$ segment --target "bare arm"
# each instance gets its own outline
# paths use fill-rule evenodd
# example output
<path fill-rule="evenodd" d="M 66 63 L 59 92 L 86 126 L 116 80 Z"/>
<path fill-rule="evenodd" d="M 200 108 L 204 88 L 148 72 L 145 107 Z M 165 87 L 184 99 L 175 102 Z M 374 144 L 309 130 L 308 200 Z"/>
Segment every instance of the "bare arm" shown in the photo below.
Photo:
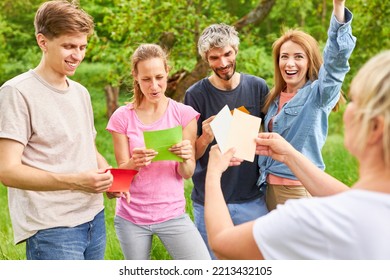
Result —
<path fill-rule="evenodd" d="M 216 116 L 212 116 L 202 122 L 202 135 L 200 135 L 197 139 L 195 144 L 196 146 L 195 152 L 196 150 L 195 159 L 197 160 L 203 156 L 206 150 L 210 144 L 214 139 L 214 135 L 211 128 L 210 123 L 215 117 Z"/>
<path fill-rule="evenodd" d="M 137 170 L 142 167 L 149 165 L 157 153 L 153 150 L 139 147 L 140 148 L 134 148 L 130 156 L 130 152 L 128 138 L 126 135 L 115 132 L 112 132 L 115 156 L 117 164 L 119 168 L 128 169 L 133 169 Z"/>
<path fill-rule="evenodd" d="M 249 222 L 235 227 L 232 221 L 222 193 L 220 182 L 222 174 L 232 163 L 234 149 L 231 149 L 222 155 L 217 145 L 214 145 L 210 151 L 210 156 L 206 175 L 205 194 L 205 217 L 206 227 L 208 234 L 208 240 L 211 248 L 219 259 L 264 259 L 255 242 L 252 231 L 253 227 L 253 222 Z"/>
<path fill-rule="evenodd" d="M 72 173 L 62 174 L 50 172 L 28 166 L 22 163 L 22 156 L 24 148 L 24 145 L 16 141 L 3 138 L 0 141 L 0 178 L 3 184 L 7 186 L 26 190 L 39 191 L 72 190 L 78 190 L 93 193 L 98 193 L 105 192 L 111 185 L 113 179 L 111 173 L 104 173 L 104 170 L 95 170 L 79 173 Z"/>
<path fill-rule="evenodd" d="M 278 134 L 274 133 L 260 133 L 256 141 L 257 145 L 256 150 L 256 154 L 270 157 L 287 165 L 298 179 L 299 179 L 308 191 L 315 196 L 326 196 L 341 192 L 349 189 L 349 187 L 323 171 L 316 166 L 302 154 L 296 150 L 282 137 Z"/>
<path fill-rule="evenodd" d="M 183 129 L 183 141 L 171 147 L 169 150 L 173 153 L 182 158 L 183 158 L 183 162 L 179 163 L 178 173 L 185 179 L 189 179 L 193 175 L 195 168 L 195 147 L 197 126 L 197 122 L 195 118 Z"/>
<path fill-rule="evenodd" d="M 333 0 L 333 12 L 338 22 L 343 23 L 345 23 L 345 0 Z"/>
<path fill-rule="evenodd" d="M 106 160 L 103 156 L 103 155 L 100 154 L 95 145 L 96 152 L 96 156 L 99 170 L 100 169 L 105 169 L 110 168 L 110 166 Z"/>

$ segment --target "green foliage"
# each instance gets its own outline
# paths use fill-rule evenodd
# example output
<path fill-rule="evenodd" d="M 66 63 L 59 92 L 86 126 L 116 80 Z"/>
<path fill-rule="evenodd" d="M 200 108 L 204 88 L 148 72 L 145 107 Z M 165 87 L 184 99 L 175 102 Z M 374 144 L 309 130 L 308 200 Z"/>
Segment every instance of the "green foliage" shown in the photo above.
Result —
<path fill-rule="evenodd" d="M 35 39 L 33 22 L 35 11 L 41 1 L 35 0 L 21 1 L 7 0 L 3 0 L 0 4 L 0 84 L 4 83 L 7 80 L 33 67 L 39 62 L 40 56 L 40 52 L 35 43 Z"/>
<path fill-rule="evenodd" d="M 370 58 L 381 51 L 390 49 L 390 4 L 388 1 L 370 0 L 358 0 L 354 1 L 350 1 L 349 7 L 354 14 L 353 29 L 354 33 L 357 38 L 357 43 L 356 48 L 350 60 L 351 70 L 353 74 Z M 354 75 L 348 75 L 347 80 L 348 85 Z"/>
<path fill-rule="evenodd" d="M 178 0 L 161 1 L 153 0 L 117 0 L 109 1 L 112 5 L 107 5 L 107 1 L 95 0 L 89 6 L 100 5 L 101 9 L 91 9 L 91 13 L 97 12 L 96 18 L 100 20 L 96 25 L 97 36 L 93 37 L 91 43 L 94 47 L 91 56 L 92 61 L 102 61 L 114 64 L 109 77 L 113 85 L 130 84 L 129 76 L 130 70 L 130 57 L 136 47 L 141 43 L 159 43 L 163 35 L 169 33 L 174 37 L 173 47 L 170 52 L 173 71 L 183 68 L 189 70 L 195 65 L 196 51 L 196 38 L 200 31 L 208 24 L 215 21 L 223 16 L 226 19 L 230 18 L 219 9 L 221 3 L 217 1 L 202 1 L 198 0 L 192 1 Z"/>
<path fill-rule="evenodd" d="M 272 59 L 269 53 L 267 53 L 265 49 L 261 47 L 252 46 L 244 48 L 242 44 L 238 53 L 237 62 L 237 71 L 245 73 L 249 73 L 261 77 L 266 80 L 266 81 L 269 86 L 273 84 L 273 68 Z"/>
<path fill-rule="evenodd" d="M 8 209 L 7 189 L 0 183 L 0 203 L 3 207 L 0 208 L 0 260 L 16 260 L 25 259 L 24 255 L 25 255 L 24 249 L 25 245 L 21 245 L 15 246 L 13 242 L 13 234 L 10 217 Z"/>
<path fill-rule="evenodd" d="M 106 85 L 109 83 L 107 77 L 110 71 L 111 71 L 112 65 L 108 64 L 104 64 L 99 62 L 92 63 L 86 62 L 81 63 L 72 79 L 81 83 L 82 84 L 86 83 L 92 86 L 92 88 L 102 89 Z"/>
<path fill-rule="evenodd" d="M 3 47 L 6 43 L 5 33 L 10 32 L 10 28 L 4 18 L 0 14 L 0 46 L 3 45 Z M 6 71 L 5 70 L 5 66 L 7 62 L 9 55 L 7 52 L 0 52 L 0 72 Z"/>
<path fill-rule="evenodd" d="M 358 164 L 356 159 L 350 155 L 348 151 L 345 149 L 343 141 L 343 136 L 338 134 L 332 134 L 328 136 L 325 146 L 322 151 L 323 156 L 326 167 L 326 172 L 344 183 L 349 186 L 351 186 L 357 181 L 358 177 Z"/>
<path fill-rule="evenodd" d="M 322 4 L 322 0 L 314 0 L 310 1 L 302 0 L 278 0 L 272 9 L 266 20 L 259 25 L 254 27 L 248 27 L 253 35 L 260 39 L 259 43 L 267 47 L 270 53 L 272 44 L 278 37 L 279 37 L 282 29 L 287 28 L 299 28 L 309 33 L 318 40 L 321 41 L 326 39 L 326 31 L 330 16 L 329 11 L 326 17 L 326 22 L 324 22 L 324 17 L 323 13 L 328 11 L 327 6 L 323 7 Z M 328 5 L 332 5 L 330 0 Z"/>
<path fill-rule="evenodd" d="M 197 58 L 196 41 L 203 28 L 212 23 L 221 22 L 232 24 L 239 18 L 249 13 L 259 2 L 255 0 L 177 0 L 157 1 L 159 0 L 79 0 L 81 7 L 93 16 L 96 24 L 95 33 L 89 44 L 86 61 L 110 65 L 104 80 L 114 86 L 124 85 L 126 89 L 131 84 L 130 71 L 130 57 L 133 51 L 139 44 L 144 42 L 159 43 L 163 35 L 169 33 L 175 36 L 170 54 L 172 73 L 180 69 L 192 70 Z M 281 27 L 300 28 L 310 33 L 323 45 L 327 36 L 326 32 L 332 9 L 332 1 L 314 0 L 278 0 L 265 20 L 258 24 L 245 27 L 240 33 L 241 44 L 240 48 L 241 56 L 245 61 L 239 61 L 238 67 L 248 73 L 260 75 L 270 82 L 268 71 L 273 71 L 269 66 L 272 42 L 280 35 Z M 3 0 L 0 4 L 0 85 L 12 77 L 33 67 L 39 62 L 40 51 L 35 42 L 33 22 L 36 9 L 44 0 Z M 390 39 L 388 35 L 390 30 L 390 6 L 387 1 L 377 0 L 358 0 L 345 2 L 354 14 L 353 29 L 358 40 L 356 49 L 350 60 L 351 70 L 344 83 L 343 90 L 347 93 L 349 83 L 356 72 L 367 59 L 382 50 L 390 49 Z M 245 55 L 245 48 L 250 48 Z"/>
<path fill-rule="evenodd" d="M 336 112 L 331 112 L 331 113 L 329 117 L 329 125 L 328 134 L 333 134 L 344 135 L 343 115 L 344 112 L 346 107 L 346 104 L 342 104 Z"/>

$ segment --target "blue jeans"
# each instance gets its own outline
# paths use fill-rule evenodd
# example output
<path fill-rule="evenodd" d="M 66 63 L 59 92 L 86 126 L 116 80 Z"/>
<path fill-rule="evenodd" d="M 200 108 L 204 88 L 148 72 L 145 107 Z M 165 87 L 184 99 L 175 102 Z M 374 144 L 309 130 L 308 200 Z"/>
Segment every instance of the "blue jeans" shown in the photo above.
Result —
<path fill-rule="evenodd" d="M 157 235 L 173 259 L 178 260 L 210 260 L 210 256 L 207 248 L 202 238 L 191 219 L 186 213 L 164 222 L 150 225 L 137 225 L 116 215 L 114 222 L 117 235 L 124 255 L 127 260 L 150 260 L 150 255 L 153 235 Z"/>
<path fill-rule="evenodd" d="M 26 240 L 26 255 L 28 260 L 103 260 L 106 246 L 106 230 L 105 226 L 104 209 L 98 214 L 96 215 L 92 221 L 73 227 L 59 227 L 46 229 L 38 231 L 35 235 Z"/>
<path fill-rule="evenodd" d="M 267 209 L 264 196 L 259 198 L 248 202 L 237 204 L 227 204 L 228 209 L 234 225 L 236 225 L 251 221 L 268 213 L 268 209 Z M 213 260 L 217 259 L 212 251 L 209 246 L 205 224 L 204 215 L 204 206 L 200 204 L 193 202 L 193 208 L 194 220 L 195 224 L 199 231 L 208 249 Z"/>

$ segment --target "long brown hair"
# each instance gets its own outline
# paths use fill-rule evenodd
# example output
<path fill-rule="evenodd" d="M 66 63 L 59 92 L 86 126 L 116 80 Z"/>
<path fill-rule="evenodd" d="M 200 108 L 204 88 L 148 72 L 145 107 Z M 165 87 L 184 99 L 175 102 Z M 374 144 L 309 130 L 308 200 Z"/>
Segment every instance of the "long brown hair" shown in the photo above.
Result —
<path fill-rule="evenodd" d="M 323 62 L 322 55 L 317 40 L 310 35 L 298 29 L 289 29 L 284 31 L 281 37 L 274 42 L 272 47 L 273 49 L 274 79 L 274 87 L 270 91 L 265 102 L 264 108 L 263 110 L 265 114 L 267 112 L 271 104 L 280 94 L 284 89 L 286 87 L 286 83 L 283 78 L 281 72 L 279 68 L 279 64 L 280 50 L 282 45 L 288 41 L 292 41 L 302 47 L 306 54 L 308 58 L 308 70 L 306 76 L 307 80 L 313 81 L 318 79 L 319 70 Z M 342 93 L 340 99 L 344 99 Z"/>
<path fill-rule="evenodd" d="M 169 72 L 168 59 L 168 55 L 159 45 L 155 44 L 141 44 L 135 51 L 131 57 L 132 73 L 133 77 L 138 74 L 138 66 L 137 68 L 139 62 L 154 58 L 158 58 L 162 59 L 166 71 Z M 134 104 L 134 108 L 139 107 L 142 101 L 144 96 L 138 83 L 134 77 L 133 80 L 133 89 L 134 93 L 132 101 Z"/>

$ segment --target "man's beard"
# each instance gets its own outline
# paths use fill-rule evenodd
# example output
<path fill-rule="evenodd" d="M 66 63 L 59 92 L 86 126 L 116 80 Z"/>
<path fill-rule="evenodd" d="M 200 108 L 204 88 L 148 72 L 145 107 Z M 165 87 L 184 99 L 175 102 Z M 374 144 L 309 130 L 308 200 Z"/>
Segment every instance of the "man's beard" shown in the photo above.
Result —
<path fill-rule="evenodd" d="M 227 81 L 231 79 L 234 75 L 236 70 L 236 64 L 237 63 L 233 62 L 233 70 L 230 74 L 230 72 L 226 74 L 222 75 L 221 76 L 218 72 L 218 70 L 224 69 L 222 68 L 218 68 L 214 70 L 213 68 L 213 70 L 216 75 L 223 80 Z"/>

